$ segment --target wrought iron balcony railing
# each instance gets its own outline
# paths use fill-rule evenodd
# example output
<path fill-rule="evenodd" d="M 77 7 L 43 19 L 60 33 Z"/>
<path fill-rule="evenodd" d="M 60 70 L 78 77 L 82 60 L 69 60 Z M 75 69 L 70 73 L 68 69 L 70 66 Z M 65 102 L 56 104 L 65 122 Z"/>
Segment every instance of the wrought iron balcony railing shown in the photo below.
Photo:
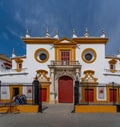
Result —
<path fill-rule="evenodd" d="M 51 61 L 50 67 L 51 66 L 80 66 L 80 65 L 79 61 L 72 61 L 65 60 L 61 61 Z"/>
<path fill-rule="evenodd" d="M 27 73 L 28 68 L 22 68 L 20 72 L 17 72 L 16 69 L 0 69 L 0 73 L 1 77 L 3 75 L 8 75 L 19 74 L 26 73 L 27 75 L 28 71 Z"/>
<path fill-rule="evenodd" d="M 104 69 L 104 74 L 107 75 L 120 75 L 120 70 L 116 70 Z"/>

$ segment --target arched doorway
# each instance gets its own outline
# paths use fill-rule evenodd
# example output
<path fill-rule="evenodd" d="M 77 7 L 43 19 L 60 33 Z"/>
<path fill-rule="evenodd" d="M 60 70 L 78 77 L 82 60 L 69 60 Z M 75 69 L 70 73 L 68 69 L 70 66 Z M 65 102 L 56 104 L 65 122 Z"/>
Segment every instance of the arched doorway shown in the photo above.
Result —
<path fill-rule="evenodd" d="M 63 76 L 59 78 L 58 83 L 58 102 L 61 103 L 73 103 L 73 79 L 71 77 L 67 76 Z"/>

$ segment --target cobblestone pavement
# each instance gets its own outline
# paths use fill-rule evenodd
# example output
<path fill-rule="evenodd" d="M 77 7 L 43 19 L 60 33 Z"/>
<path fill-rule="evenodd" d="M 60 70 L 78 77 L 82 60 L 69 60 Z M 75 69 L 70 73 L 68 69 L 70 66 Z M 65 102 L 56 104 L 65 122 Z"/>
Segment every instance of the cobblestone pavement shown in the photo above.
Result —
<path fill-rule="evenodd" d="M 9 114 L 0 114 L 0 127 L 108 127 L 106 126 L 113 127 L 120 127 L 120 113 L 71 113 L 73 109 L 73 104 L 57 104 L 51 105 L 53 104 L 45 105 L 44 103 L 43 110 L 44 108 L 43 113 L 25 113 L 13 114 L 15 113 Z"/>

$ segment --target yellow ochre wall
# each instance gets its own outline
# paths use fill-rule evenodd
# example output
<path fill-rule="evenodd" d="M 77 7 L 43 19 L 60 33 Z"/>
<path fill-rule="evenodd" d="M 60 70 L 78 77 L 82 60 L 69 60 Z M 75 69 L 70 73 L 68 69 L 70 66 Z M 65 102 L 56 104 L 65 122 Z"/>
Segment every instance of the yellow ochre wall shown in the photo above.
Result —
<path fill-rule="evenodd" d="M 79 106 L 75 106 L 75 112 L 78 113 L 82 112 L 80 113 L 85 112 L 83 113 L 88 112 L 110 112 L 114 113 L 117 112 L 116 106 L 111 106 L 107 105 L 103 106 L 105 105 L 98 105 L 100 106 L 94 105 L 95 106 L 91 105 L 82 105 L 84 106 L 80 105 Z"/>

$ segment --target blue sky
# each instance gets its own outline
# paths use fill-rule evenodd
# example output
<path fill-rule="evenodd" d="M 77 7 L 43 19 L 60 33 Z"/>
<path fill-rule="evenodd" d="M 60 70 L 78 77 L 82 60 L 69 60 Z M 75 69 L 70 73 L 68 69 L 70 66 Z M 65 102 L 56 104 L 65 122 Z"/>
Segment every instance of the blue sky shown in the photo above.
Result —
<path fill-rule="evenodd" d="M 87 26 L 90 36 L 100 36 L 101 32 L 101 31 L 104 27 L 106 35 L 108 38 L 109 36 L 109 41 L 107 45 L 106 46 L 106 54 L 117 54 L 117 51 L 120 47 L 120 9 L 119 4 L 120 6 L 120 0 L 0 0 L 0 54 L 5 54 L 10 57 L 13 48 L 15 49 L 16 55 L 20 56 L 26 54 L 25 45 L 20 38 L 20 37 L 25 35 L 25 32 L 27 28 L 29 29 L 31 37 L 32 36 L 44 36 L 47 27 L 49 30 L 49 35 L 54 36 L 58 28 L 60 37 L 65 37 L 71 38 L 72 36 L 72 29 L 75 28 L 76 30 L 76 34 L 79 36 L 83 36 L 84 34 L 85 29 Z"/>

